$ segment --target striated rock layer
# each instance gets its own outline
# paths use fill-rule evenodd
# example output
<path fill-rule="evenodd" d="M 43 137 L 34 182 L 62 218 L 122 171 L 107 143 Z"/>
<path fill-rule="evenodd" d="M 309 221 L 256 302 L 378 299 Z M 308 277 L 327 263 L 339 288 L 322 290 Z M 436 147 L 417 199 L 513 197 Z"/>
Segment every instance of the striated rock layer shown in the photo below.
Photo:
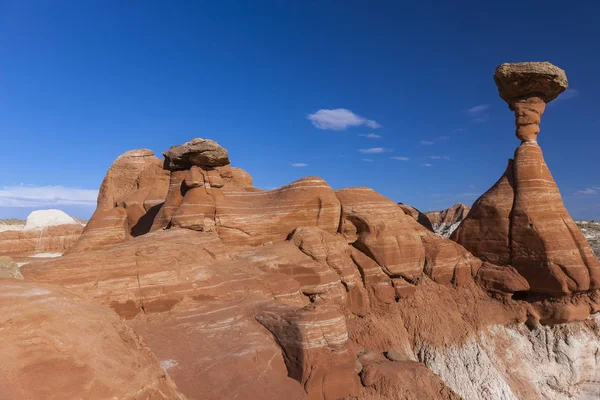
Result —
<path fill-rule="evenodd" d="M 25 254 L 29 254 L 45 252 L 56 253 L 62 253 L 66 251 L 78 241 L 84 229 L 80 224 L 66 224 L 62 225 L 52 226 L 34 230 L 12 230 L 0 232 L 0 255 Z"/>
<path fill-rule="evenodd" d="M 166 375 L 152 376 L 156 362 L 145 359 L 132 366 L 128 345 L 147 355 L 146 348 L 126 331 L 118 348 L 97 348 L 98 340 L 112 342 L 113 332 L 104 327 L 107 318 L 123 317 L 112 326 L 121 330 L 125 323 L 141 335 L 179 389 L 188 399 L 371 399 L 562 399 L 599 396 L 600 364 L 597 359 L 600 300 L 599 290 L 559 297 L 523 295 L 530 291 L 563 294 L 572 288 L 595 287 L 592 267 L 577 268 L 585 253 L 575 232 L 563 239 L 568 218 L 536 143 L 527 138 L 501 180 L 477 202 L 457 234 L 465 232 L 464 241 L 481 259 L 459 244 L 436 234 L 418 222 L 420 214 L 365 187 L 336 190 L 318 177 L 307 177 L 269 192 L 253 188 L 250 174 L 230 166 L 228 152 L 215 142 L 199 138 L 167 150 L 164 164 L 146 151 L 128 153 L 113 164 L 102 186 L 98 209 L 76 249 L 62 258 L 35 261 L 20 268 L 23 279 L 46 289 L 48 284 L 63 285 L 65 293 L 44 299 L 49 316 L 77 327 L 90 348 L 73 350 L 86 363 L 89 352 L 110 354 L 106 363 L 118 375 L 132 386 L 153 377 L 136 398 L 178 398 Z M 498 79 L 510 89 L 520 136 L 538 135 L 534 126 L 543 109 L 537 99 L 551 99 L 560 88 L 560 76 L 548 75 L 543 82 L 535 82 L 537 66 L 503 68 Z M 104 307 L 88 311 L 95 324 L 72 319 L 82 314 L 68 305 L 55 305 L 69 290 L 86 296 Z M 7 342 L 13 352 L 37 350 L 32 342 L 19 342 L 18 333 L 44 335 L 50 323 L 21 330 Z M 67 397 L 90 398 L 95 385 L 75 386 Z M 17 371 L 16 375 L 37 378 L 36 373 Z M 166 383 L 159 393 L 144 393 Z M 112 390 L 119 390 L 122 380 L 117 380 Z M 108 392 L 109 396 L 119 398 L 128 396 Z M 96 355 L 92 367 L 104 359 Z M 534 90 L 525 97 L 514 94 Z M 565 276 L 554 272 L 556 265 Z"/>
<path fill-rule="evenodd" d="M 162 168 L 162 162 L 149 150 L 144 149 L 129 151 L 118 157 L 109 169 L 100 187 L 96 210 L 89 221 L 80 239 L 68 251 L 73 252 L 79 252 L 102 248 L 121 242 L 148 232 L 155 216 L 165 199 L 168 189 L 169 173 Z"/>
<path fill-rule="evenodd" d="M 548 295 L 561 295 L 600 288 L 600 264 L 582 233 L 571 218 L 564 206 L 557 186 L 544 160 L 542 151 L 536 141 L 541 116 L 544 110 L 545 103 L 557 97 L 567 86 L 565 72 L 547 63 L 502 64 L 496 71 L 495 78 L 501 96 L 515 113 L 517 135 L 522 141 L 502 178 L 487 192 L 477 200 L 467 218 L 453 234 L 451 238 L 482 259 L 500 265 L 512 265 L 530 284 L 531 292 Z"/>
<path fill-rule="evenodd" d="M 77 398 L 94 399 L 118 398 L 143 399 L 186 399 L 177 390 L 175 384 L 166 374 L 142 340 L 113 313 L 94 304 L 88 300 L 65 289 L 54 286 L 14 280 L 0 279 L 0 351 L 3 356 L 0 362 L 0 399 L 73 399 Z"/>

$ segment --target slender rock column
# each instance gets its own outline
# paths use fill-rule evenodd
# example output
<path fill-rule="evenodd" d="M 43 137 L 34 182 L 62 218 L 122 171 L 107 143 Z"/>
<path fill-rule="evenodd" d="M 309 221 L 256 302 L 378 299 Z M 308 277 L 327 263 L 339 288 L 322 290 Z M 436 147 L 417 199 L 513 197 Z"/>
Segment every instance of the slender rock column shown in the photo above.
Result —
<path fill-rule="evenodd" d="M 498 88 L 500 96 L 508 103 L 510 109 L 515 112 L 516 135 L 522 142 L 535 141 L 540 130 L 539 125 L 547 103 L 553 100 L 568 87 L 566 75 L 563 70 L 547 62 L 524 62 L 503 64 L 498 67 L 494 75 L 494 79 Z"/>
<path fill-rule="evenodd" d="M 494 78 L 501 98 L 505 100 L 515 115 L 516 135 L 521 141 L 505 173 L 499 181 L 476 201 L 467 217 L 451 237 L 481 259 L 501 265 L 512 265 L 528 282 L 534 294 L 560 295 L 600 288 L 600 265 L 586 240 L 569 215 L 563 204 L 560 192 L 544 160 L 542 151 L 537 142 L 540 121 L 547 103 L 558 97 L 568 86 L 566 75 L 563 70 L 547 62 L 526 62 L 500 65 L 495 71 Z"/>

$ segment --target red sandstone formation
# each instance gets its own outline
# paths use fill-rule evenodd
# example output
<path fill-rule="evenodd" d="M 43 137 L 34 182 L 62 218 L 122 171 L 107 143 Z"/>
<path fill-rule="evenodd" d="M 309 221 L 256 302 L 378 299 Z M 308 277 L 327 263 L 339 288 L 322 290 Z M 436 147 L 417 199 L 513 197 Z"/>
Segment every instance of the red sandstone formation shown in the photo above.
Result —
<path fill-rule="evenodd" d="M 515 152 L 514 161 L 510 159 L 506 172 L 496 184 L 476 201 L 468 217 L 451 237 L 481 259 L 500 265 L 511 265 L 530 282 L 531 292 L 553 295 L 560 295 L 600 288 L 600 265 L 591 248 L 563 205 L 560 193 L 544 160 L 541 149 L 536 141 L 540 119 L 546 105 L 568 87 L 565 72 L 549 63 L 518 63 L 500 65 L 494 76 L 500 95 L 515 113 L 517 130 L 516 135 L 522 142 Z"/>
<path fill-rule="evenodd" d="M 0 278 L 0 352 L 2 356 L 0 363 L 0 398 L 5 399 L 104 399 L 108 398 L 131 399 L 186 399 L 177 390 L 175 385 L 162 369 L 154 356 L 139 337 L 113 313 L 68 290 L 54 286 Z"/>
<path fill-rule="evenodd" d="M 149 150 L 143 149 L 129 151 L 118 157 L 109 169 L 100 187 L 98 198 L 97 209 L 89 221 L 81 237 L 74 246 L 70 248 L 68 252 L 79 252 L 102 248 L 121 242 L 148 232 L 152 224 L 153 219 L 164 200 L 168 190 L 168 173 L 162 169 L 162 162 Z"/>
<path fill-rule="evenodd" d="M 332 193 L 341 205 L 341 226 L 323 229 L 318 226 L 320 219 L 303 219 L 314 226 L 297 227 L 288 233 L 288 240 L 253 247 L 228 244 L 218 229 L 212 232 L 173 228 L 148 234 L 105 249 L 71 254 L 58 259 L 25 265 L 21 268 L 25 279 L 58 284 L 83 292 L 129 320 L 148 341 L 152 349 L 164 362 L 177 364 L 168 370 L 184 394 L 193 399 L 200 392 L 207 398 L 224 398 L 237 394 L 245 398 L 281 398 L 283 392 L 293 398 L 302 398 L 305 391 L 311 399 L 340 398 L 359 395 L 362 391 L 353 353 L 349 346 L 349 333 L 344 321 L 354 316 L 367 317 L 377 310 L 412 296 L 420 283 L 432 279 L 442 284 L 473 285 L 473 275 L 486 284 L 488 275 L 478 276 L 481 263 L 458 245 L 434 234 L 403 213 L 395 203 L 369 189 L 357 188 Z M 322 181 L 310 178 L 312 184 L 298 187 L 298 192 L 320 193 Z M 232 389 L 230 379 L 245 383 Z M 211 370 L 210 380 L 197 379 Z M 420 375 L 428 370 L 416 368 Z M 510 285 L 505 291 L 516 290 Z"/>
<path fill-rule="evenodd" d="M 578 236 L 551 236 L 552 229 L 562 229 L 550 212 L 559 212 L 560 220 L 566 220 L 536 145 L 526 142 L 502 179 L 476 203 L 457 235 L 465 234 L 465 243 L 481 260 L 457 243 L 437 235 L 418 222 L 420 214 L 367 188 L 332 190 L 322 179 L 310 176 L 269 192 L 253 188 L 249 174 L 229 166 L 228 152 L 212 140 L 196 139 L 166 151 L 164 164 L 145 151 L 132 153 L 115 161 L 103 183 L 98 208 L 76 250 L 58 259 L 36 261 L 21 268 L 22 277 L 40 289 L 61 284 L 60 294 L 35 307 L 47 307 L 40 318 L 56 318 L 59 334 L 63 328 L 58 321 L 84 327 L 80 334 L 91 347 L 72 350 L 86 363 L 92 351 L 98 356 L 89 366 L 120 364 L 108 371 L 97 369 L 89 373 L 116 379 L 109 395 L 123 398 L 117 391 L 150 380 L 137 398 L 179 398 L 168 378 L 155 372 L 156 361 L 128 329 L 118 347 L 105 321 L 120 333 L 125 329 L 109 308 L 141 335 L 181 392 L 190 399 L 357 399 L 364 400 L 405 399 L 552 398 L 536 386 L 542 381 L 555 388 L 555 379 L 535 380 L 512 370 L 522 351 L 548 349 L 557 352 L 568 344 L 547 345 L 554 331 L 544 328 L 528 335 L 544 342 L 509 350 L 512 331 L 496 339 L 509 326 L 536 328 L 540 324 L 554 324 L 583 319 L 600 310 L 600 296 L 577 294 L 565 300 L 550 298 L 519 300 L 523 293 L 551 282 L 552 271 L 546 261 L 559 259 L 574 282 L 583 283 L 587 269 L 569 269 L 581 251 L 568 247 Z M 74 398 L 95 398 L 94 385 L 78 386 L 56 377 L 51 388 Z M 83 315 L 61 299 L 81 298 L 67 291 L 82 293 L 107 309 L 88 305 L 87 321 L 71 320 Z M 19 331 L 7 342 L 13 352 L 35 351 L 32 343 L 18 342 L 19 334 L 49 334 L 35 326 Z M 542 355 L 546 359 L 576 358 L 568 367 L 586 369 L 584 354 L 564 352 L 559 355 Z M 54 371 L 18 371 L 23 380 L 44 379 Z M 525 217 L 540 229 L 532 239 L 524 221 Z M 456 221 L 461 218 L 460 207 L 444 216 Z M 0 293 L 16 293 L 4 281 L 0 280 Z M 4 357 L 0 370 L 14 368 Z M 528 83 L 528 88 L 545 88 L 550 86 Z M 493 362 L 486 357 L 493 352 L 499 358 Z M 144 230 L 132 231 L 143 220 Z M 141 363 L 130 364 L 135 353 Z"/>
<path fill-rule="evenodd" d="M 84 227 L 78 224 L 63 224 L 65 225 L 50 226 L 37 230 L 17 230 L 0 232 L 0 255 L 11 254 L 30 254 L 43 252 L 58 253 L 63 253 L 76 243 L 82 234 Z"/>
<path fill-rule="evenodd" d="M 414 218 L 418 222 L 426 228 L 432 231 L 434 230 L 431 222 L 427 215 L 423 213 L 417 209 L 411 206 L 402 203 L 398 203 L 398 205 L 402 210 L 406 214 Z"/>

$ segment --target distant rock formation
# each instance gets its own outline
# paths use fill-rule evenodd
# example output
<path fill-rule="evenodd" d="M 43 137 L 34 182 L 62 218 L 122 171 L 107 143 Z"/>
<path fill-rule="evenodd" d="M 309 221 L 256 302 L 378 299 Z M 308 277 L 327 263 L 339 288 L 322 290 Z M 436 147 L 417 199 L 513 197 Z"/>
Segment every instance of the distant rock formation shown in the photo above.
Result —
<path fill-rule="evenodd" d="M 49 209 L 51 210 L 37 210 L 30 213 L 24 225 L 14 225 L 10 228 L 6 230 L 0 231 L 0 255 L 31 255 L 35 253 L 59 253 L 61 254 L 71 247 L 79 238 L 84 228 L 81 224 L 61 210 Z"/>
<path fill-rule="evenodd" d="M 439 211 L 426 212 L 425 215 L 430 221 L 433 227 L 433 230 L 438 234 L 448 239 L 454 231 L 467 216 L 471 208 L 463 203 L 458 203 L 450 208 Z"/>
<path fill-rule="evenodd" d="M 536 139 L 539 132 L 539 123 L 547 102 L 551 101 L 567 88 L 567 80 L 564 71 L 548 63 L 515 63 L 498 66 L 494 76 L 500 95 L 515 113 L 516 133 L 521 142 L 501 179 L 477 200 L 467 218 L 453 234 L 451 238 L 482 259 L 498 265 L 511 265 L 528 280 L 533 293 L 552 295 L 560 295 L 600 288 L 600 264 L 582 233 L 573 221 L 564 206 L 558 189 L 546 164 Z"/>

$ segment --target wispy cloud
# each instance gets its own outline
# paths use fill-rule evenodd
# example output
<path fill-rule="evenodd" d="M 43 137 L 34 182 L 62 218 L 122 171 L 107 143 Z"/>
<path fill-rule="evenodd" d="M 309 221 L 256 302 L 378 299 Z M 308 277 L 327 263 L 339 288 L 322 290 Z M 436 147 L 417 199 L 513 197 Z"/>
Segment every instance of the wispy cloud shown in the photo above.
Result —
<path fill-rule="evenodd" d="M 367 158 L 363 158 L 362 160 L 361 158 L 361 161 L 368 162 L 374 162 L 375 160 Z"/>
<path fill-rule="evenodd" d="M 6 186 L 0 189 L 0 207 L 45 207 L 71 205 L 95 207 L 99 190 L 82 189 L 60 186 L 32 186 L 22 185 L 20 186 Z"/>
<path fill-rule="evenodd" d="M 305 163 L 292 163 L 291 166 L 294 167 L 306 167 L 309 165 Z"/>
<path fill-rule="evenodd" d="M 569 88 L 559 96 L 556 100 L 567 100 L 572 99 L 579 96 L 579 90 L 571 88 Z"/>
<path fill-rule="evenodd" d="M 409 161 L 410 159 L 409 157 L 397 156 L 392 156 L 394 157 L 389 157 L 392 159 L 402 161 Z"/>
<path fill-rule="evenodd" d="M 359 153 L 360 152 L 364 154 L 379 154 L 390 150 L 385 148 L 379 147 L 375 147 L 373 148 L 369 148 L 359 149 Z"/>
<path fill-rule="evenodd" d="M 468 116 L 470 117 L 472 122 L 481 123 L 485 122 L 489 120 L 489 114 L 487 110 L 491 107 L 487 104 L 482 104 L 469 108 L 467 111 Z"/>
<path fill-rule="evenodd" d="M 430 140 L 421 140 L 419 143 L 422 145 L 428 146 L 436 144 L 438 142 L 445 141 L 449 139 L 449 137 L 447 136 L 440 136 Z"/>
<path fill-rule="evenodd" d="M 423 165 L 422 163 L 422 166 L 427 167 L 432 167 L 432 164 L 428 163 L 424 163 Z"/>
<path fill-rule="evenodd" d="M 600 187 L 590 187 L 583 189 L 576 192 L 575 194 L 578 195 L 595 195 L 600 194 Z"/>
<path fill-rule="evenodd" d="M 359 134 L 359 136 L 366 137 L 366 138 L 375 139 L 382 138 L 382 136 L 374 133 L 369 133 L 367 134 Z"/>
<path fill-rule="evenodd" d="M 345 130 L 349 127 L 359 126 L 363 125 L 374 129 L 381 128 L 381 126 L 378 122 L 360 116 L 355 114 L 351 111 L 346 109 L 339 108 L 337 109 L 323 109 L 319 110 L 313 114 L 310 114 L 306 117 L 312 122 L 314 126 L 320 129 L 340 131 Z"/>
<path fill-rule="evenodd" d="M 450 157 L 448 156 L 431 156 L 427 157 L 433 160 L 450 160 Z"/>

